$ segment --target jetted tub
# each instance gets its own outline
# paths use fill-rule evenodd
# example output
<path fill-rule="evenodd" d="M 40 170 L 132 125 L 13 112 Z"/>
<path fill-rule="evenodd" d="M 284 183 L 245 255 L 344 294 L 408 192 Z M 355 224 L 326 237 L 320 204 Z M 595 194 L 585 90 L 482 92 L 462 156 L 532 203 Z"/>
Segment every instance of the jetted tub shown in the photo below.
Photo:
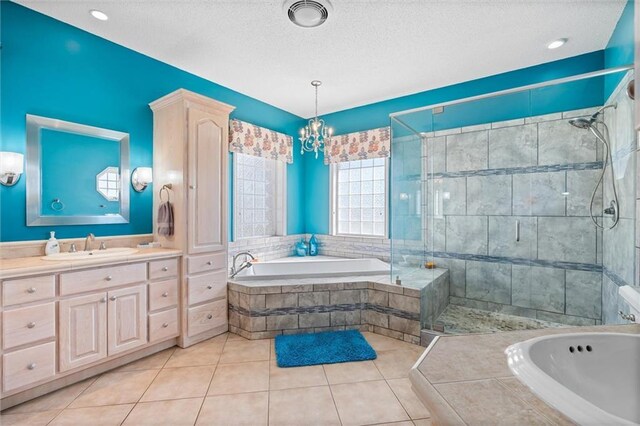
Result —
<path fill-rule="evenodd" d="M 252 267 L 241 271 L 234 279 L 239 280 L 258 280 L 300 278 L 326 277 L 384 275 L 390 273 L 390 265 L 378 259 L 373 258 L 355 259 L 324 256 L 309 256 L 305 257 L 291 257 L 264 262 L 257 261 Z"/>

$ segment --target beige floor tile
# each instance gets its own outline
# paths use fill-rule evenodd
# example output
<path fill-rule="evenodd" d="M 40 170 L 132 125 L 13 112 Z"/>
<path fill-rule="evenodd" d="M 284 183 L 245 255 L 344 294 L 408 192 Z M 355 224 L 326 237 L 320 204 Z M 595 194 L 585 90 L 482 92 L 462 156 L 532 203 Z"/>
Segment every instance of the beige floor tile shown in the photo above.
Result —
<path fill-rule="evenodd" d="M 197 417 L 204 398 L 192 398 L 188 399 L 183 399 L 138 403 L 127 417 L 124 426 L 150 425 L 169 425 L 173 426 L 192 425 L 195 423 Z"/>
<path fill-rule="evenodd" d="M 197 425 L 217 425 L 254 426 L 267 425 L 268 417 L 268 406 L 269 396 L 268 392 L 257 392 L 251 393 L 215 396 L 206 398 L 197 421 Z"/>
<path fill-rule="evenodd" d="M 275 339 L 271 339 L 270 344 L 270 360 L 274 361 L 277 359 L 275 351 Z"/>
<path fill-rule="evenodd" d="M 363 332 L 362 334 L 371 346 L 377 351 L 383 351 L 403 349 L 413 350 L 417 350 L 424 349 L 419 346 L 408 343 L 397 339 L 391 338 L 370 332 Z"/>
<path fill-rule="evenodd" d="M 176 348 L 173 347 L 130 363 L 123 366 L 113 371 L 135 371 L 139 370 L 160 369 L 164 367 L 167 361 L 172 355 Z"/>
<path fill-rule="evenodd" d="M 251 341 L 237 334 L 229 332 L 229 333 L 224 334 L 227 336 L 227 341 Z"/>
<path fill-rule="evenodd" d="M 305 387 L 321 386 L 328 385 L 322 365 L 300 367 L 282 368 L 278 367 L 274 361 L 270 361 L 270 375 L 269 390 L 275 390 Z"/>
<path fill-rule="evenodd" d="M 407 378 L 400 379 L 396 379 L 388 380 L 388 383 L 394 393 L 411 418 L 412 419 L 422 419 L 430 417 L 430 413 L 421 402 L 411 387 L 411 381 Z"/>
<path fill-rule="evenodd" d="M 188 367 L 165 369 L 161 370 L 160 372 L 143 396 L 141 401 L 153 401 L 175 399 L 204 397 L 206 393 L 215 369 L 215 366 L 200 366 L 198 367 Z"/>
<path fill-rule="evenodd" d="M 328 386 L 316 387 L 271 391 L 269 401 L 269 426 L 284 425 L 290 426 L 297 425 L 340 425 L 340 421 Z"/>
<path fill-rule="evenodd" d="M 340 363 L 323 365 L 329 384 L 353 383 L 356 382 L 384 379 L 372 361 L 362 361 L 360 362 Z"/>
<path fill-rule="evenodd" d="M 509 390 L 509 391 L 532 406 L 534 408 L 551 420 L 555 424 L 559 426 L 568 426 L 574 424 L 570 419 L 544 402 L 532 393 L 532 391 L 515 377 L 497 379 Z"/>
<path fill-rule="evenodd" d="M 91 407 L 72 409 L 65 409 L 49 424 L 52 426 L 79 426 L 83 425 L 100 426 L 112 426 L 120 425 L 134 406 L 134 404 L 125 404 L 123 405 L 118 405 L 95 407 Z"/>
<path fill-rule="evenodd" d="M 410 370 L 421 355 L 421 352 L 414 350 L 393 350 L 391 351 L 384 351 L 378 352 L 378 358 L 374 362 L 379 370 L 386 379 L 403 378 L 407 377 Z"/>
<path fill-rule="evenodd" d="M 379 381 L 374 381 L 344 384 L 332 385 L 331 388 L 336 405 L 343 425 L 366 425 L 378 423 L 408 421 L 409 417 L 386 382 L 383 380 Z"/>
<path fill-rule="evenodd" d="M 78 397 L 69 407 L 73 408 L 133 403 L 137 402 L 157 375 L 160 370 L 139 370 L 141 371 L 118 372 L 113 372 L 107 373 L 101 376 Z"/>
<path fill-rule="evenodd" d="M 411 421 L 404 421 L 402 422 L 382 423 L 376 423 L 375 426 L 414 426 L 414 423 Z"/>
<path fill-rule="evenodd" d="M 226 335 L 221 335 L 189 347 L 185 349 L 177 348 L 164 367 L 169 368 L 208 365 L 213 365 L 217 364 L 226 341 Z"/>
<path fill-rule="evenodd" d="M 428 419 L 424 419 L 414 420 L 413 423 L 416 426 L 430 426 L 432 425 L 432 421 L 429 417 Z"/>
<path fill-rule="evenodd" d="M 217 368 L 210 385 L 208 395 L 217 395 L 264 391 L 267 391 L 269 387 L 269 361 L 261 361 L 257 362 L 252 362 L 233 364 L 220 364 Z"/>
<path fill-rule="evenodd" d="M 3 414 L 33 413 L 54 410 L 61 410 L 67 407 L 71 402 L 94 382 L 97 378 L 92 378 L 69 386 L 16 406 L 4 411 Z"/>
<path fill-rule="evenodd" d="M 0 425 L 5 426 L 45 426 L 62 410 L 49 410 L 51 411 L 34 412 L 26 413 L 6 414 L 3 412 L 0 416 Z"/>
<path fill-rule="evenodd" d="M 255 340 L 251 341 L 247 340 L 230 340 L 225 345 L 219 363 L 223 364 L 256 361 L 268 361 L 270 358 L 270 340 Z"/>

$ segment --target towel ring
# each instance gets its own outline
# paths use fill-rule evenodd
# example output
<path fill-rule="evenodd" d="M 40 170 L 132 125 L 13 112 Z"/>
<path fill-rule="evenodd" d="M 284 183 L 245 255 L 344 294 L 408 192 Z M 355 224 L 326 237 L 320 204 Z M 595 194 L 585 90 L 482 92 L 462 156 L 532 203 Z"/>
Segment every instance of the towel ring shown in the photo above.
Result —
<path fill-rule="evenodd" d="M 170 191 L 168 191 L 172 189 L 172 184 L 170 183 L 162 186 L 159 192 L 159 197 L 161 202 L 164 202 L 163 197 L 163 191 L 166 191 L 167 197 L 167 201 L 170 201 Z"/>
<path fill-rule="evenodd" d="M 63 202 L 58 198 L 56 198 L 51 202 L 50 206 L 52 210 L 56 211 L 60 211 L 64 210 L 65 206 Z"/>

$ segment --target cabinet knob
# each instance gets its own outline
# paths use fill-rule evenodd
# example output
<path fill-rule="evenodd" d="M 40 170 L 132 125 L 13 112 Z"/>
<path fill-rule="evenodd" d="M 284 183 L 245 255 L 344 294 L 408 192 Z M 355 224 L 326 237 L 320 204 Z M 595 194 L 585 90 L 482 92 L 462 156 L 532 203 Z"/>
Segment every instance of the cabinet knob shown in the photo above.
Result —
<path fill-rule="evenodd" d="M 37 364 L 35 363 L 31 363 L 26 367 L 30 370 L 34 370 L 36 368 Z"/>
<path fill-rule="evenodd" d="M 104 298 L 101 298 L 100 302 L 103 303 L 105 303 L 107 299 L 105 298 L 107 297 L 102 297 Z"/>
<path fill-rule="evenodd" d="M 31 287 L 27 289 L 27 292 L 31 294 L 35 293 L 36 292 L 36 288 L 32 287 Z"/>
<path fill-rule="evenodd" d="M 207 289 L 211 289 L 214 287 L 212 285 L 208 285 L 207 288 Z"/>
<path fill-rule="evenodd" d="M 31 329 L 35 327 L 36 325 L 36 323 L 35 322 L 31 322 L 27 324 L 27 328 Z"/>
<path fill-rule="evenodd" d="M 167 328 L 169 324 L 167 323 L 163 323 L 162 326 L 163 328 Z"/>
<path fill-rule="evenodd" d="M 214 263 L 211 261 L 207 261 L 206 264 L 210 266 Z"/>
<path fill-rule="evenodd" d="M 213 318 L 212 314 L 208 314 L 207 317 L 207 319 L 212 319 Z"/>
<path fill-rule="evenodd" d="M 169 268 L 166 266 L 162 268 L 162 272 L 163 270 L 164 272 L 168 271 Z"/>
<path fill-rule="evenodd" d="M 111 296 L 110 299 L 112 301 L 114 301 L 118 298 L 115 296 Z"/>
<path fill-rule="evenodd" d="M 111 277 L 110 275 L 105 278 L 106 281 L 111 281 L 112 279 L 112 275 Z"/>
<path fill-rule="evenodd" d="M 191 189 L 195 189 L 196 188 L 195 185 L 189 185 L 190 190 Z"/>
<path fill-rule="evenodd" d="M 164 292 L 162 295 L 162 297 L 166 297 L 164 298 L 168 297 L 169 293 L 168 292 Z"/>

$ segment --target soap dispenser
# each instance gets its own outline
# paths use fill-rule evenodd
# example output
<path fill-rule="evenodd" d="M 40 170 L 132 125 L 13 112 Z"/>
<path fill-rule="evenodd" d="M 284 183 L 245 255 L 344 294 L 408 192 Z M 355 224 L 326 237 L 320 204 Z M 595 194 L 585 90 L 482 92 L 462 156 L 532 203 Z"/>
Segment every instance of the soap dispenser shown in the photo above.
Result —
<path fill-rule="evenodd" d="M 50 234 L 50 238 L 47 242 L 45 246 L 45 254 L 48 255 L 55 254 L 60 252 L 60 247 L 58 241 L 55 237 L 55 231 L 51 231 Z"/>

